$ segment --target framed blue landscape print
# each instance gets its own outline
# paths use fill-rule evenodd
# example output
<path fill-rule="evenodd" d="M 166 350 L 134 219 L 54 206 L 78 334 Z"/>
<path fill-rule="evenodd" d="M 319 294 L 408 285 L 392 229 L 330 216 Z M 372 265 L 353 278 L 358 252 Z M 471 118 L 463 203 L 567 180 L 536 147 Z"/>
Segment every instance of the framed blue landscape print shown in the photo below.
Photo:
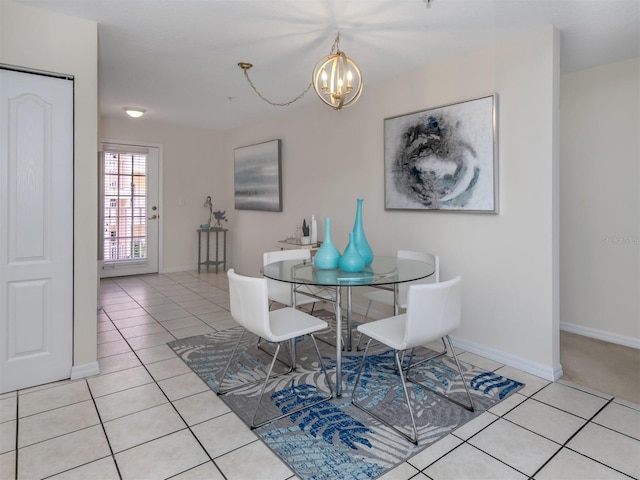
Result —
<path fill-rule="evenodd" d="M 281 159 L 281 140 L 277 139 L 253 145 L 236 148 L 234 154 L 235 208 L 241 210 L 282 211 Z"/>
<path fill-rule="evenodd" d="M 496 94 L 484 97 L 385 119 L 384 128 L 385 209 L 498 213 L 496 105 Z"/>

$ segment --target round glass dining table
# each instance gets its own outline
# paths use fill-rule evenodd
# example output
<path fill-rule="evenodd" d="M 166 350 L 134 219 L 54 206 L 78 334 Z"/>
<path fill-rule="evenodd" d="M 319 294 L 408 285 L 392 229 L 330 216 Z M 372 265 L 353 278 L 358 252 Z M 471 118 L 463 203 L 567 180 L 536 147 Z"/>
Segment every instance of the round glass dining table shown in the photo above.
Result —
<path fill-rule="evenodd" d="M 311 296 L 309 289 L 299 290 L 301 286 L 313 286 L 329 288 L 335 288 L 336 336 L 336 395 L 341 397 L 342 391 L 341 358 L 343 348 L 342 343 L 342 312 L 341 306 L 342 288 L 345 287 L 347 298 L 346 314 L 347 318 L 347 340 L 345 344 L 347 350 L 351 350 L 352 338 L 352 286 L 370 286 L 392 290 L 394 294 L 395 314 L 399 310 L 397 298 L 399 284 L 424 279 L 434 274 L 435 270 L 433 265 L 423 262 L 391 256 L 375 256 L 371 265 L 358 272 L 346 272 L 339 269 L 330 270 L 318 269 L 309 261 L 287 260 L 271 263 L 263 267 L 263 275 L 269 279 L 292 283 L 292 305 L 295 298 L 295 292 Z M 328 297 L 317 295 L 318 300 L 328 301 Z"/>

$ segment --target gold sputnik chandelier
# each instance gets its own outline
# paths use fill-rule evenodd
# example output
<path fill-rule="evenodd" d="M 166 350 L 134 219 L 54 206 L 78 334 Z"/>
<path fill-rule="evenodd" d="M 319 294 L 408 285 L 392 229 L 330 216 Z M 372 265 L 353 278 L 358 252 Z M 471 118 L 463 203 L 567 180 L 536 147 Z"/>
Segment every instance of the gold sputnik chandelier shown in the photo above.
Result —
<path fill-rule="evenodd" d="M 363 86 L 362 75 L 356 63 L 340 50 L 340 35 L 338 31 L 329 54 L 321 59 L 314 68 L 311 82 L 305 91 L 293 99 L 282 103 L 272 101 L 263 96 L 257 89 L 249 77 L 248 70 L 254 66 L 250 63 L 242 62 L 237 64 L 243 70 L 246 79 L 259 98 L 274 106 L 288 106 L 300 99 L 313 87 L 320 99 L 327 105 L 337 110 L 350 106 L 358 100 L 361 95 Z"/>
<path fill-rule="evenodd" d="M 337 110 L 351 105 L 357 101 L 361 94 L 363 85 L 361 72 L 356 63 L 340 50 L 340 36 L 338 32 L 330 53 L 330 54 L 322 58 L 316 65 L 313 72 L 312 82 L 315 90 L 320 99 L 326 104 Z"/>

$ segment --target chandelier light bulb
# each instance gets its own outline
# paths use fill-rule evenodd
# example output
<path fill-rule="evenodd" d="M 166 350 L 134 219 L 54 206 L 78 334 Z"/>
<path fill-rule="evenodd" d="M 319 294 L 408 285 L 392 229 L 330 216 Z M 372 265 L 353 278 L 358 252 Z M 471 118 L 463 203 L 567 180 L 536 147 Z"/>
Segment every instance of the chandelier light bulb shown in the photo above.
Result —
<path fill-rule="evenodd" d="M 326 72 L 323 68 L 321 76 L 322 82 L 322 87 L 321 87 L 323 92 L 326 93 L 328 92 L 327 79 L 328 77 Z"/>

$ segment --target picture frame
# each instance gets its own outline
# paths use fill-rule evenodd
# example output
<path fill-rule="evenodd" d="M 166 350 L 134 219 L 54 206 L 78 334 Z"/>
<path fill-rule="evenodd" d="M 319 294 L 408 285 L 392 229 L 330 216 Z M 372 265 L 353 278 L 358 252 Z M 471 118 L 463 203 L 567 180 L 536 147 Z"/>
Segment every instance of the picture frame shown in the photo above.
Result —
<path fill-rule="evenodd" d="M 277 139 L 252 145 L 236 148 L 234 152 L 234 185 L 235 209 L 242 210 L 252 210 L 282 212 L 281 150 L 281 140 Z"/>
<path fill-rule="evenodd" d="M 498 213 L 497 104 L 497 95 L 491 95 L 384 119 L 384 148 L 385 210 L 421 210 L 455 212 Z"/>

